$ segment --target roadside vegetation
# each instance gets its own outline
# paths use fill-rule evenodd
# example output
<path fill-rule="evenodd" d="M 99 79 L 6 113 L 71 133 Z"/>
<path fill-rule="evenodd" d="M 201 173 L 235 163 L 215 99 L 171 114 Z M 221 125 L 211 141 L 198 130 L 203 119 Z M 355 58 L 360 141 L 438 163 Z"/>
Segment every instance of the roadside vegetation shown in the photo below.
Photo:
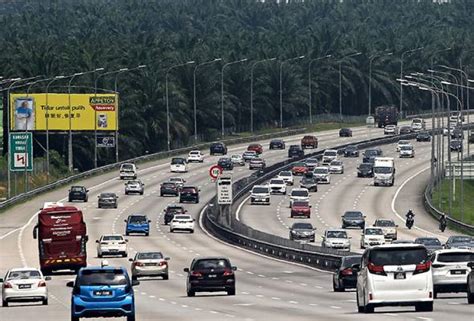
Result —
<path fill-rule="evenodd" d="M 450 216 L 456 219 L 471 225 L 474 225 L 474 180 L 464 180 L 464 219 L 461 214 L 461 183 L 460 179 L 456 179 L 455 184 L 455 191 L 452 203 L 452 212 Z M 446 180 L 448 179 L 442 181 L 440 193 L 436 188 L 433 192 L 432 199 L 434 205 L 440 210 L 448 214 L 449 214 L 449 195 L 450 186 L 452 186 L 452 180 Z"/>

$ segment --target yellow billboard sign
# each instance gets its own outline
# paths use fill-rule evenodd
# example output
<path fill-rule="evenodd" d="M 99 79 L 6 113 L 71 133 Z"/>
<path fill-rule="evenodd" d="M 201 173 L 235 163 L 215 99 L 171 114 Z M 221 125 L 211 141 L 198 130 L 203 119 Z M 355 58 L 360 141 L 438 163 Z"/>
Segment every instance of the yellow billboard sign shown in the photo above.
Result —
<path fill-rule="evenodd" d="M 16 93 L 10 95 L 10 129 L 13 131 L 43 131 L 47 130 L 60 131 L 66 131 L 70 129 L 76 131 L 113 131 L 117 129 L 118 102 L 116 94 L 70 94 L 72 95 L 64 94 L 50 93 L 47 95 L 44 93 L 34 94 Z"/>

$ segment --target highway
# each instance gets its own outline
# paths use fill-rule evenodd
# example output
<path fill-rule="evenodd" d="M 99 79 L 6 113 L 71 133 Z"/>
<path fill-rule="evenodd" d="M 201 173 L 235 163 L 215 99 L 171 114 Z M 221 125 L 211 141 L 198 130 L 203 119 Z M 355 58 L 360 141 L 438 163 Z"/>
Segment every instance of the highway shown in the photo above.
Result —
<path fill-rule="evenodd" d="M 158 250 L 170 257 L 170 279 L 166 281 L 159 279 L 141 279 L 141 283 L 136 289 L 137 320 L 171 319 L 176 320 L 261 320 L 268 318 L 275 320 L 412 320 L 444 320 L 455 317 L 459 320 L 472 319 L 465 295 L 443 295 L 435 303 L 435 311 L 431 313 L 421 312 L 415 313 L 413 308 L 380 308 L 372 315 L 357 314 L 354 292 L 332 293 L 331 274 L 306 267 L 270 259 L 217 241 L 196 225 L 195 234 L 181 233 L 169 233 L 169 228 L 163 225 L 162 212 L 166 205 L 177 200 L 173 197 L 159 197 L 159 185 L 169 177 L 182 175 L 188 183 L 201 186 L 201 203 L 184 205 L 199 223 L 200 209 L 215 193 L 215 187 L 208 177 L 208 168 L 220 158 L 207 156 L 203 164 L 191 164 L 189 172 L 183 175 L 169 173 L 169 159 L 141 165 L 139 176 L 145 183 L 145 195 L 124 195 L 124 182 L 118 179 L 118 173 L 109 173 L 78 182 L 90 188 L 89 203 L 74 203 L 84 211 L 90 240 L 88 244 L 89 265 L 100 264 L 96 254 L 95 240 L 105 233 L 125 233 L 123 220 L 131 213 L 145 213 L 152 219 L 153 229 L 149 237 L 129 236 L 129 258 L 135 251 Z M 409 232 L 399 228 L 399 238 L 408 239 L 434 231 L 437 227 L 430 218 L 424 217 L 420 197 L 428 172 L 423 170 L 429 165 L 429 143 L 415 144 L 417 153 L 415 159 L 397 162 L 397 177 L 396 186 L 389 188 L 371 186 L 368 179 L 354 178 L 355 159 L 346 163 L 346 175 L 333 175 L 331 185 L 323 187 L 312 196 L 313 210 L 318 210 L 319 217 L 314 214 L 312 220 L 319 232 L 329 225 L 339 226 L 342 211 L 355 207 L 367 214 L 370 222 L 376 217 L 392 217 L 402 225 L 392 209 L 392 199 L 400 187 L 394 206 L 396 212 L 403 216 L 409 204 L 417 214 L 415 229 Z M 2 214 L 0 226 L 0 275 L 12 266 L 38 266 L 37 243 L 31 236 L 35 220 L 33 216 L 45 201 L 65 201 L 68 187 L 45 194 L 19 205 Z M 188 267 L 194 256 L 225 255 L 237 266 L 237 295 L 199 293 L 194 299 L 186 297 L 184 267 Z M 0 320 L 68 320 L 70 312 L 70 288 L 65 287 L 66 281 L 74 279 L 73 274 L 55 275 L 48 285 L 50 297 L 49 306 L 16 304 L 0 309 Z M 258 207 L 256 216 L 253 208 L 244 207 L 241 214 L 246 224 L 287 237 L 288 232 L 282 223 L 289 224 L 287 202 L 281 197 L 282 201 L 279 221 L 276 201 L 269 207 Z M 316 134 L 320 141 L 319 149 L 383 135 L 381 129 L 356 128 L 353 138 L 339 138 L 336 130 Z M 97 194 L 105 191 L 117 192 L 120 196 L 118 209 L 97 209 Z M 265 149 L 263 156 L 269 165 L 286 158 L 288 151 L 268 151 L 268 141 L 262 143 Z M 246 167 L 236 167 L 233 172 L 234 180 L 251 174 Z M 106 258 L 111 265 L 130 265 L 126 258 Z M 229 147 L 229 154 L 243 152 L 248 144 Z M 287 143 L 300 141 L 301 135 L 284 139 Z M 358 231 L 353 230 L 353 244 L 358 242 Z M 383 148 L 389 155 L 394 146 L 388 146 Z"/>

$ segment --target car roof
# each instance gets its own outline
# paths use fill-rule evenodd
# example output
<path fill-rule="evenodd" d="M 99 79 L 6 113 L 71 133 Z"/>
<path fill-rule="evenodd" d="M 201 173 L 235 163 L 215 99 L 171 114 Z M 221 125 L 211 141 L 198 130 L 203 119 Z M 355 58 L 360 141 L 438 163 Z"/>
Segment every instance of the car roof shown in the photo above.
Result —
<path fill-rule="evenodd" d="M 456 252 L 469 253 L 474 253 L 474 251 L 471 249 L 464 249 L 458 248 L 455 248 L 451 249 L 444 249 L 436 250 L 435 253 L 440 254 Z"/>
<path fill-rule="evenodd" d="M 126 274 L 126 270 L 124 267 L 118 266 L 86 266 L 88 267 L 84 267 L 79 271 L 95 270 L 93 271 L 102 270 L 112 270 L 110 271 L 117 270 L 121 270 L 125 272 Z"/>
<path fill-rule="evenodd" d="M 220 256 L 206 256 L 202 257 L 198 257 L 193 259 L 193 261 L 204 260 L 226 260 L 230 262 L 230 259 L 226 257 Z"/>
<path fill-rule="evenodd" d="M 370 249 L 375 249 L 392 248 L 424 248 L 424 246 L 420 244 L 408 243 L 403 243 L 401 244 L 387 244 L 374 246 L 374 247 Z"/>
<path fill-rule="evenodd" d="M 330 228 L 325 231 L 326 232 L 332 231 L 347 232 L 345 229 L 336 228 Z"/>
<path fill-rule="evenodd" d="M 37 268 L 31 267 L 22 267 L 20 268 L 12 268 L 7 271 L 11 272 L 15 272 L 28 271 L 41 271 Z"/>
<path fill-rule="evenodd" d="M 111 236 L 118 236 L 123 237 L 123 235 L 121 234 L 104 234 L 100 236 L 103 237 L 105 237 L 108 236 L 106 237 Z"/>

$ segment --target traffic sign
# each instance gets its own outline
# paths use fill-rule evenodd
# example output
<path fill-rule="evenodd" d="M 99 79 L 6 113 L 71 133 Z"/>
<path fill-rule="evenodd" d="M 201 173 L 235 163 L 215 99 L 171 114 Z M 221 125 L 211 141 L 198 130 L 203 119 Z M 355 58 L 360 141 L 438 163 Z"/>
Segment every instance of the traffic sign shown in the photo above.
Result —
<path fill-rule="evenodd" d="M 31 132 L 19 132 L 17 133 L 10 133 L 9 138 L 9 143 L 10 171 L 33 171 L 33 141 Z"/>
<path fill-rule="evenodd" d="M 115 147 L 115 137 L 112 135 L 109 135 L 105 136 L 97 136 L 97 147 L 103 147 L 108 148 Z"/>
<path fill-rule="evenodd" d="M 228 175 L 222 175 L 217 178 L 217 190 L 218 204 L 221 205 L 228 205 L 232 204 L 233 199 L 232 186 L 232 176 Z"/>
<path fill-rule="evenodd" d="M 217 165 L 214 165 L 210 167 L 209 172 L 210 177 L 215 180 L 216 179 L 221 175 L 223 171 L 222 167 L 221 167 Z"/>

